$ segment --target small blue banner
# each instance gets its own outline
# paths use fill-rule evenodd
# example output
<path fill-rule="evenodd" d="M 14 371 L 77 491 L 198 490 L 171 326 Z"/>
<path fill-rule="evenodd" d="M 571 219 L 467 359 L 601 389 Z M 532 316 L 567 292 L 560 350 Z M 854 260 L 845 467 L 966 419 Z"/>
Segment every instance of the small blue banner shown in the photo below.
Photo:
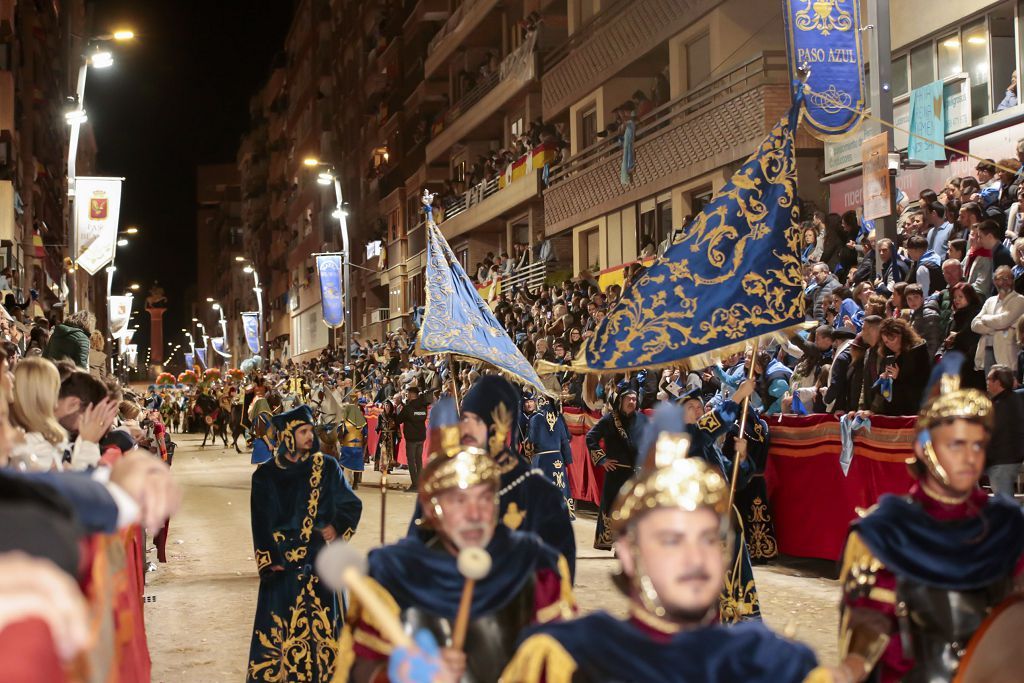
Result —
<path fill-rule="evenodd" d="M 184 358 L 187 371 L 194 368 L 194 355 L 191 353 L 185 353 Z"/>
<path fill-rule="evenodd" d="M 207 350 L 204 348 L 196 348 L 196 355 L 199 361 L 200 367 L 204 369 L 208 367 L 207 362 Z"/>
<path fill-rule="evenodd" d="M 783 0 L 789 70 L 793 81 L 800 80 L 798 70 L 805 68 L 810 70 L 807 86 L 804 121 L 814 137 L 825 140 L 850 133 L 860 124 L 865 103 L 863 88 L 863 59 L 860 37 L 859 2 L 854 0 Z"/>
<path fill-rule="evenodd" d="M 322 317 L 325 324 L 332 329 L 340 327 L 344 320 L 344 307 L 342 295 L 342 265 L 341 254 L 330 253 L 315 256 L 321 291 Z"/>
<path fill-rule="evenodd" d="M 946 152 L 942 145 L 936 143 L 943 143 L 945 134 L 943 81 L 938 80 L 911 91 L 910 101 L 910 133 L 908 145 L 908 158 L 924 161 L 946 161 Z"/>
<path fill-rule="evenodd" d="M 223 358 L 230 358 L 231 354 L 225 350 L 225 341 L 223 337 L 214 337 L 210 339 L 213 350 Z"/>
<path fill-rule="evenodd" d="M 250 351 L 254 354 L 259 354 L 261 346 L 259 337 L 260 335 L 259 330 L 260 326 L 259 321 L 259 313 L 255 312 L 246 312 L 241 314 L 246 341 Z"/>

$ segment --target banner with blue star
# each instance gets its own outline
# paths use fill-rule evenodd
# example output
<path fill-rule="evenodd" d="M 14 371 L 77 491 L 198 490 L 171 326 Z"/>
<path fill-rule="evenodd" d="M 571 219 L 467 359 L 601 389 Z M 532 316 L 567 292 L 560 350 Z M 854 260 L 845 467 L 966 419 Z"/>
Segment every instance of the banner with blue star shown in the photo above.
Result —
<path fill-rule="evenodd" d="M 426 225 L 427 237 L 426 304 L 416 352 L 421 355 L 450 354 L 485 362 L 493 366 L 512 380 L 531 385 L 544 394 L 549 394 L 533 367 L 516 346 L 476 290 L 428 211 Z"/>
<path fill-rule="evenodd" d="M 778 122 L 758 148 L 686 228 L 676 233 L 669 248 L 624 291 L 621 298 L 584 347 L 583 363 L 574 363 L 577 369 L 595 371 L 627 370 L 665 366 L 702 367 L 727 354 L 744 349 L 754 338 L 783 335 L 804 324 L 803 280 L 799 255 L 800 238 L 794 141 L 802 98 L 798 98 L 787 116 Z"/>

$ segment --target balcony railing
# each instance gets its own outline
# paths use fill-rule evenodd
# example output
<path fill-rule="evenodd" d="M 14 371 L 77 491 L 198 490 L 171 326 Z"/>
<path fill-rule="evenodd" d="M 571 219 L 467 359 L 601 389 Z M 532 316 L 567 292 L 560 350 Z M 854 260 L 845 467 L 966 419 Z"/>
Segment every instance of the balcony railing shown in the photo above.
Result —
<path fill-rule="evenodd" d="M 551 262 L 535 261 L 515 271 L 509 275 L 500 278 L 500 290 L 502 293 L 524 288 L 532 293 L 545 284 L 547 276 L 556 268 Z"/>
<path fill-rule="evenodd" d="M 490 180 L 482 182 L 461 194 L 451 203 L 444 208 L 444 220 L 448 220 L 460 214 L 494 194 L 500 190 L 498 178 L 496 177 Z"/>

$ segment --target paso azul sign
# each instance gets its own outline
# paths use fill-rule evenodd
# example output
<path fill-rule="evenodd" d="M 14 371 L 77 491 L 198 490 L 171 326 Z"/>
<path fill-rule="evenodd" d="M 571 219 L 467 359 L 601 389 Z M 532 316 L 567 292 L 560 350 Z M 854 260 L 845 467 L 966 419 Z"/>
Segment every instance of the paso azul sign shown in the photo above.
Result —
<path fill-rule="evenodd" d="M 789 67 L 792 80 L 799 80 L 798 73 L 807 69 L 811 73 L 806 82 L 806 106 L 804 121 L 814 136 L 824 140 L 847 134 L 855 130 L 861 121 L 864 107 L 863 74 L 863 59 L 860 36 L 859 0 L 783 0 Z"/>

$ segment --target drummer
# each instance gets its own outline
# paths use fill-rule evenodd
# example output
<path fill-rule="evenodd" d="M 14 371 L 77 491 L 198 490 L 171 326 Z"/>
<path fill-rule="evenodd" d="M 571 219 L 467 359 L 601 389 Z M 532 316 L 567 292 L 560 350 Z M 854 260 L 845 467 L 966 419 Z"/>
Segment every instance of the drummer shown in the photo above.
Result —
<path fill-rule="evenodd" d="M 873 509 L 851 525 L 841 568 L 840 668 L 833 672 L 836 681 L 863 681 L 875 672 L 883 683 L 894 681 L 924 682 L 951 681 L 956 674 L 968 643 L 993 608 L 1024 587 L 1024 516 L 1019 505 L 1000 496 L 991 498 L 978 486 L 993 425 L 993 405 L 987 396 L 977 390 L 959 388 L 959 372 L 962 355 L 949 353 L 933 375 L 937 389 L 926 392 L 927 401 L 918 418 L 915 457 L 908 465 L 916 481 L 907 496 L 885 495 Z"/>

